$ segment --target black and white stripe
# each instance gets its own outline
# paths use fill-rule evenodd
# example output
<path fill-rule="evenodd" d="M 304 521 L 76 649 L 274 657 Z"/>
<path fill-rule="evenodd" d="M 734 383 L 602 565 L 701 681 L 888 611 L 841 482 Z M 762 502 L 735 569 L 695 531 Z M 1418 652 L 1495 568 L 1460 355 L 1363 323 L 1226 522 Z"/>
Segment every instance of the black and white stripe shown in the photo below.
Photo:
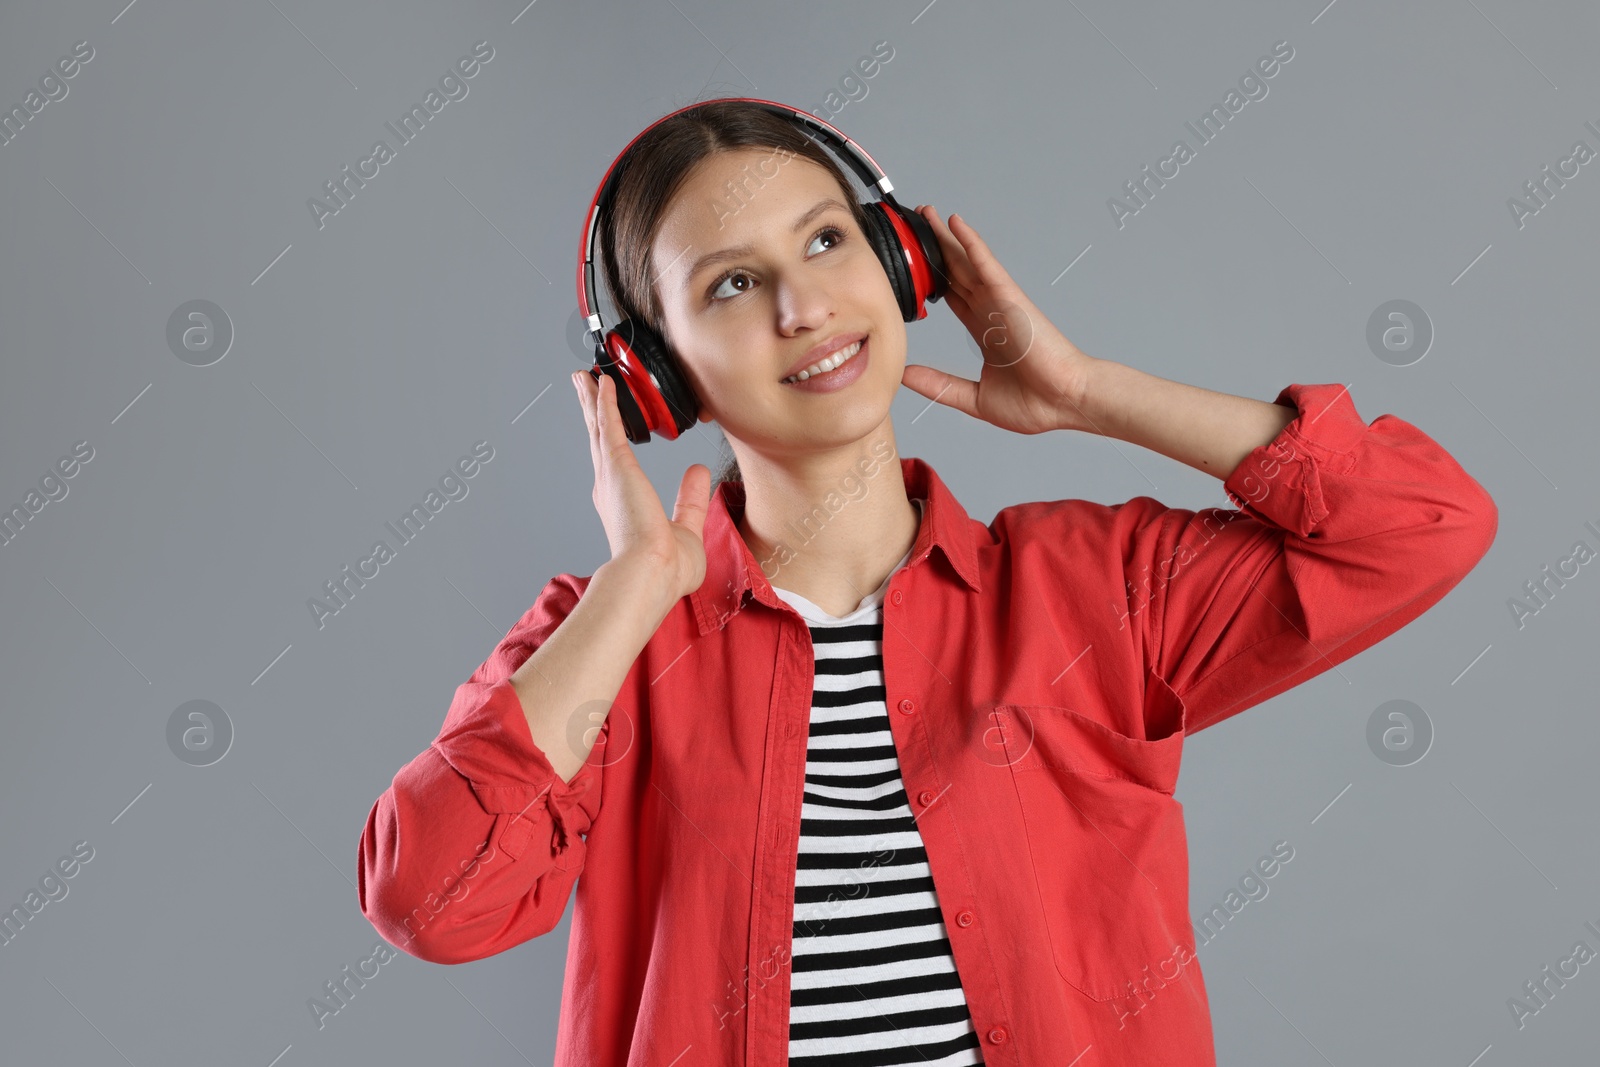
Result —
<path fill-rule="evenodd" d="M 936 1067 L 982 1064 L 979 1045 L 956 969 L 922 841 L 904 789 L 885 702 L 881 607 L 866 605 L 841 620 L 822 615 L 814 605 L 785 596 L 808 620 L 816 661 L 796 876 L 792 953 L 789 1063 L 795 1067 L 881 1067 L 902 1064 Z"/>

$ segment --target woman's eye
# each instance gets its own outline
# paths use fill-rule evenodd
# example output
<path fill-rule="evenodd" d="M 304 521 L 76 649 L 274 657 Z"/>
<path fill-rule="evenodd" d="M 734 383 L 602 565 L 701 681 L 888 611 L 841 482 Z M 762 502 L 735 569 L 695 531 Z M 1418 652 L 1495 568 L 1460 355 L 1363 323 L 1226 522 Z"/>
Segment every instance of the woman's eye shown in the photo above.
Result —
<path fill-rule="evenodd" d="M 750 280 L 750 276 L 741 270 L 724 276 L 715 287 L 711 295 L 713 300 L 730 298 L 748 290 L 742 289 L 731 292 L 724 292 L 726 286 L 738 279 Z"/>
<path fill-rule="evenodd" d="M 755 280 L 748 272 L 736 268 L 725 274 L 714 283 L 710 296 L 713 302 L 727 300 L 749 291 L 749 284 Z M 814 235 L 808 247 L 808 253 L 822 240 L 831 238 L 832 243 L 824 248 L 817 249 L 813 254 L 817 254 L 835 247 L 847 237 L 845 231 L 835 226 L 827 226 Z M 730 291 L 727 287 L 740 279 L 744 279 L 745 285 Z"/>
<path fill-rule="evenodd" d="M 835 227 L 828 227 L 818 232 L 818 233 L 813 239 L 813 244 L 822 239 L 831 235 L 833 236 L 835 245 L 844 238 L 844 232 Z"/>

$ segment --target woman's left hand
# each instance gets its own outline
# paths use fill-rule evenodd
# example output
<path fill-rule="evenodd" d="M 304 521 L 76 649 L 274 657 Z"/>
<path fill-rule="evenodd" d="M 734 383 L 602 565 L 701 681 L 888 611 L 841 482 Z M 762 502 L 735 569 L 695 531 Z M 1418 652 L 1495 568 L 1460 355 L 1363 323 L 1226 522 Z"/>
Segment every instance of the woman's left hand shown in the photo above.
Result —
<path fill-rule="evenodd" d="M 1055 429 L 1094 430 L 1080 408 L 1094 359 L 1081 351 L 1040 312 L 1005 271 L 976 231 L 957 214 L 952 214 L 948 226 L 931 205 L 918 208 L 939 239 L 949 283 L 945 301 L 978 344 L 984 360 L 978 381 L 961 378 L 924 365 L 907 363 L 901 382 L 921 395 L 1013 432 L 1031 435 Z"/>

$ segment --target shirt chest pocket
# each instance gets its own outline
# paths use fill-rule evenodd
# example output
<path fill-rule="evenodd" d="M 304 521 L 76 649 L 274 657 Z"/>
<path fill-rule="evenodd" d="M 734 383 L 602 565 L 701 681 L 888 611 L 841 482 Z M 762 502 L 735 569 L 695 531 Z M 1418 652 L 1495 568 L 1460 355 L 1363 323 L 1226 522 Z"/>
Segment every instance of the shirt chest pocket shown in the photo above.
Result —
<path fill-rule="evenodd" d="M 1046 705 L 1000 705 L 1005 751 L 1026 829 L 1026 841 L 1057 969 L 1064 980 L 1094 1000 L 1129 996 L 1151 974 L 1159 981 L 1172 980 L 1193 951 L 1192 927 L 1188 918 L 1187 849 L 1181 804 L 1173 798 L 1183 736 L 1180 731 L 1153 742 L 1127 737 L 1068 708 Z M 1168 690 L 1155 699 L 1179 699 Z"/>

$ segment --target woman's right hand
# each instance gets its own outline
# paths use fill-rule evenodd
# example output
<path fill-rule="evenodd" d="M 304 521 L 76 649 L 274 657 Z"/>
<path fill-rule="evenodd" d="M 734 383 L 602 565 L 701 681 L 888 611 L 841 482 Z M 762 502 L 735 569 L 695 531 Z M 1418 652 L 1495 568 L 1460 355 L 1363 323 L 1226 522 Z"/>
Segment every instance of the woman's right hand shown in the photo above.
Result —
<path fill-rule="evenodd" d="M 596 477 L 592 498 L 608 538 L 613 560 L 635 560 L 663 576 L 664 592 L 672 602 L 695 591 L 703 583 L 706 567 L 703 531 L 708 509 L 711 477 L 709 468 L 700 463 L 690 465 L 682 477 L 672 518 L 668 519 L 656 490 L 636 459 L 617 406 L 614 382 L 609 375 L 580 370 L 572 375 L 581 402 L 588 431 Z"/>

